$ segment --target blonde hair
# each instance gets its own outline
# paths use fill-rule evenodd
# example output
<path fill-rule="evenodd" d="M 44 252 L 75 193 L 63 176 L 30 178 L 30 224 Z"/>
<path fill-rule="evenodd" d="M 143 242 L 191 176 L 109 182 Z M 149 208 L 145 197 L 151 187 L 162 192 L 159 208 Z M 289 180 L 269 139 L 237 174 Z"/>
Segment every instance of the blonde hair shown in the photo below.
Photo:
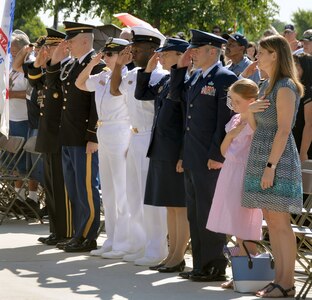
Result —
<path fill-rule="evenodd" d="M 260 41 L 259 45 L 270 53 L 276 52 L 276 62 L 275 67 L 273 71 L 273 74 L 270 79 L 268 87 L 265 92 L 265 95 L 268 95 L 272 90 L 277 81 L 283 78 L 290 78 L 296 86 L 300 97 L 302 97 L 304 93 L 304 89 L 297 77 L 294 61 L 290 47 L 287 41 L 284 37 L 275 35 L 276 36 L 270 36 L 265 38 Z"/>
<path fill-rule="evenodd" d="M 229 92 L 233 92 L 239 95 L 244 99 L 248 100 L 254 98 L 256 99 L 258 97 L 259 89 L 256 83 L 250 79 L 244 78 L 245 79 L 241 79 L 233 83 L 229 88 Z"/>

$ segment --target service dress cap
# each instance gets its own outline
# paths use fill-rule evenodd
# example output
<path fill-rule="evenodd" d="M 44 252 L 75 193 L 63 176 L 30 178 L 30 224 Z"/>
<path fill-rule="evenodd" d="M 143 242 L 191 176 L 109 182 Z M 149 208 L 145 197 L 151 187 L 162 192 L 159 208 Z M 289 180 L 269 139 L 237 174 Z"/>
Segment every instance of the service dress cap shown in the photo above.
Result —
<path fill-rule="evenodd" d="M 199 30 L 191 29 L 190 31 L 192 35 L 189 48 L 197 48 L 206 45 L 215 46 L 213 47 L 221 48 L 222 44 L 226 44 L 227 40 L 217 35 Z"/>
<path fill-rule="evenodd" d="M 31 45 L 37 48 L 41 48 L 45 43 L 46 39 L 46 36 L 40 36 L 35 42 L 30 44 Z"/>
<path fill-rule="evenodd" d="M 54 45 L 59 43 L 65 39 L 66 35 L 63 33 L 52 28 L 46 28 L 47 34 L 45 41 L 45 45 Z"/>
<path fill-rule="evenodd" d="M 131 28 L 133 34 L 132 43 L 145 42 L 151 42 L 160 45 L 165 41 L 165 36 L 159 32 L 156 28 L 152 29 L 141 26 L 135 26 Z"/>
<path fill-rule="evenodd" d="M 63 24 L 64 24 L 64 28 L 66 35 L 65 40 L 68 40 L 72 38 L 81 33 L 92 33 L 95 26 L 87 24 L 80 23 L 74 22 L 64 21 Z"/>
<path fill-rule="evenodd" d="M 189 43 L 184 40 L 175 38 L 166 38 L 165 42 L 164 42 L 163 46 L 155 50 L 157 52 L 172 51 L 185 52 L 189 45 Z"/>
<path fill-rule="evenodd" d="M 129 41 L 128 41 L 124 39 L 109 37 L 102 51 L 120 52 L 122 50 L 127 46 L 129 45 Z"/>

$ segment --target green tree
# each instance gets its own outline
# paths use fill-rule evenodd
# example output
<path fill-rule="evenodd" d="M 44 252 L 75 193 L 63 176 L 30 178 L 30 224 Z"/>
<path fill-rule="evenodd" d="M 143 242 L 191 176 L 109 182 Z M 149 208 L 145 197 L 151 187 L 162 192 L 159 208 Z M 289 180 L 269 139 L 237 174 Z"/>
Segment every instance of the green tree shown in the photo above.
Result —
<path fill-rule="evenodd" d="M 39 36 L 40 36 L 46 35 L 46 32 L 44 24 L 38 16 L 34 16 L 36 17 L 19 19 L 15 18 L 14 23 L 14 29 L 19 29 L 26 33 L 29 37 L 30 41 L 32 42 L 36 41 Z"/>
<path fill-rule="evenodd" d="M 165 34 L 170 35 L 179 31 L 183 31 L 187 32 L 189 28 L 198 28 L 204 30 L 210 31 L 213 25 L 220 25 L 224 30 L 230 28 L 236 29 L 240 28 L 250 35 L 261 35 L 262 31 L 268 27 L 277 11 L 277 6 L 273 0 L 171 0 L 148 0 L 144 1 L 140 0 L 49 0 L 43 1 L 23 0 L 16 1 L 26 3 L 16 8 L 24 11 L 26 6 L 33 12 L 38 12 L 39 7 L 47 10 L 51 9 L 57 19 L 57 12 L 61 11 L 67 15 L 72 12 L 76 12 L 76 17 L 83 13 L 90 13 L 100 17 L 107 22 L 112 22 L 117 25 L 121 25 L 116 18 L 112 17 L 114 13 L 127 12 L 132 14 L 148 22 L 159 29 Z M 27 12 L 20 12 L 18 14 L 22 16 Z M 34 7 L 30 7 L 30 3 L 35 3 Z"/>
<path fill-rule="evenodd" d="M 312 10 L 308 10 L 298 9 L 299 10 L 292 14 L 292 22 L 294 23 L 297 33 L 297 37 L 301 37 L 304 31 L 308 29 L 312 29 Z"/>

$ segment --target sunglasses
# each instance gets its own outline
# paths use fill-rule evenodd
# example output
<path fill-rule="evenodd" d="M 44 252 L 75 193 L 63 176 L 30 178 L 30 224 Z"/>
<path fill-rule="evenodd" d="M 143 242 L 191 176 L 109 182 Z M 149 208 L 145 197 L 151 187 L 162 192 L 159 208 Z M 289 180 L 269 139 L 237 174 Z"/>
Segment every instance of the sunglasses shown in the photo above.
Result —
<path fill-rule="evenodd" d="M 106 56 L 111 57 L 116 53 L 112 52 L 104 52 L 103 55 Z"/>

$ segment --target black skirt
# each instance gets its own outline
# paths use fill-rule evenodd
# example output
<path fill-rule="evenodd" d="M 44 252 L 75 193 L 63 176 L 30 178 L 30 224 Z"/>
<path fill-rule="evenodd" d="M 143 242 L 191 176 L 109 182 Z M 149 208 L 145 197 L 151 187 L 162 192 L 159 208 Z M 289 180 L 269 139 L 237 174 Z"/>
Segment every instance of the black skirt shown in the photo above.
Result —
<path fill-rule="evenodd" d="M 176 163 L 174 162 L 163 161 L 150 159 L 145 192 L 144 204 L 156 206 L 173 207 L 186 207 L 185 193 L 184 186 L 184 173 L 176 173 Z"/>

